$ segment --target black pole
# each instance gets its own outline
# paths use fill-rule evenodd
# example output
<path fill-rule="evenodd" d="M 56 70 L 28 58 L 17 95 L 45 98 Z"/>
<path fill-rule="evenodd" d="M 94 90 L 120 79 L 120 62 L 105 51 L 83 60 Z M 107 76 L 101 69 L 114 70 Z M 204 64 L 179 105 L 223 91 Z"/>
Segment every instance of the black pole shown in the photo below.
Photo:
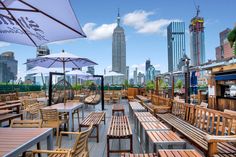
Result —
<path fill-rule="evenodd" d="M 187 89 L 187 93 L 188 97 L 187 95 L 188 100 L 187 98 L 187 103 L 190 103 L 190 76 L 189 63 L 189 59 L 187 62 L 187 86 L 188 84 Z"/>
<path fill-rule="evenodd" d="M 48 95 L 49 93 L 48 105 L 51 106 L 52 104 L 52 75 L 53 75 L 51 71 L 49 74 L 49 84 Z"/>
<path fill-rule="evenodd" d="M 52 91 L 53 93 L 52 88 L 52 76 L 55 75 L 64 75 L 64 73 L 50 72 L 49 75 L 49 87 L 48 91 L 49 97 L 48 102 L 48 106 L 51 106 L 52 104 Z"/>
<path fill-rule="evenodd" d="M 96 77 L 101 78 L 101 104 L 102 110 L 105 110 L 104 103 L 104 79 L 103 75 L 93 75 L 93 77 Z"/>

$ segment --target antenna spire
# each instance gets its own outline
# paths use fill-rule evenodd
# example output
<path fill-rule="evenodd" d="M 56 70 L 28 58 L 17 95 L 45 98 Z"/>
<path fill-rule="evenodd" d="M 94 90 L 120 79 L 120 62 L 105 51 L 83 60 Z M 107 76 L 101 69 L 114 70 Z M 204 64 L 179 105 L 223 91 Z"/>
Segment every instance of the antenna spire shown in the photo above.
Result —
<path fill-rule="evenodd" d="M 196 8 L 197 12 L 196 17 L 198 17 L 200 13 L 200 7 L 199 4 Z"/>
<path fill-rule="evenodd" d="M 120 26 L 120 12 L 118 7 L 118 9 L 117 21 L 117 25 Z"/>

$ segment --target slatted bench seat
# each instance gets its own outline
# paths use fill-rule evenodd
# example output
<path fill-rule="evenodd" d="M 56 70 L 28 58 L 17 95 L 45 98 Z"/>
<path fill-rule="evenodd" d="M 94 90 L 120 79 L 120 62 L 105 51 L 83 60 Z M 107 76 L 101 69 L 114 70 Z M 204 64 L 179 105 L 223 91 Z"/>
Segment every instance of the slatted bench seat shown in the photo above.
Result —
<path fill-rule="evenodd" d="M 168 149 L 161 149 L 163 150 L 158 150 L 158 156 L 161 157 L 203 157 L 202 155 L 195 150 L 190 150 L 192 149 L 188 150 L 176 149 L 172 150 Z"/>
<path fill-rule="evenodd" d="M 117 113 L 121 112 L 122 112 L 122 113 L 124 117 L 125 113 L 124 105 L 118 104 L 114 104 L 112 107 L 112 114 L 114 117 L 115 112 L 119 112 Z"/>
<path fill-rule="evenodd" d="M 125 153 L 121 154 L 121 157 L 158 157 L 156 153 L 142 154 L 132 154 L 128 153 Z"/>
<path fill-rule="evenodd" d="M 227 138 L 231 133 L 232 123 L 235 118 L 229 115 L 219 111 L 209 109 L 196 106 L 195 107 L 188 104 L 183 103 L 179 102 L 174 102 L 172 109 L 172 114 L 168 113 L 169 114 L 157 114 L 157 116 L 170 125 L 176 130 L 182 134 L 187 139 L 193 144 L 201 150 L 206 156 L 211 157 L 215 155 L 221 155 L 225 157 L 232 156 L 236 156 L 236 147 L 226 142 L 230 141 L 232 142 L 236 142 L 236 137 L 232 138 Z"/>
<path fill-rule="evenodd" d="M 123 153 L 128 152 L 132 153 L 133 151 L 133 145 L 132 130 L 130 126 L 129 121 L 127 116 L 112 116 L 109 128 L 108 127 L 107 138 L 107 157 L 111 156 L 110 155 L 110 153 Z M 124 150 L 111 150 L 110 147 L 110 140 L 112 140 L 113 139 L 129 139 L 130 141 L 130 149 Z"/>
<path fill-rule="evenodd" d="M 23 117 L 23 114 L 19 114 L 9 113 L 10 114 L 6 114 L 0 115 L 0 125 L 1 127 L 1 123 L 7 121 L 9 122 L 9 126 L 11 124 L 11 120 L 13 119 L 20 118 L 22 121 Z"/>
<path fill-rule="evenodd" d="M 0 105 L 0 110 L 8 109 L 12 110 L 12 109 L 16 108 L 16 113 L 18 113 L 19 115 L 20 111 L 20 107 L 23 105 L 20 103 L 14 103 L 16 104 L 12 104 L 6 105 L 8 104 L 1 106 Z"/>
<path fill-rule="evenodd" d="M 134 112 L 144 112 L 147 110 L 138 102 L 129 102 L 129 114 L 132 119 L 133 119 L 133 117 L 134 115 L 133 116 Z"/>
<path fill-rule="evenodd" d="M 97 144 L 99 141 L 99 123 L 100 125 L 101 121 L 104 121 L 104 125 L 105 123 L 105 112 L 92 112 L 80 123 L 79 127 L 79 131 L 81 131 L 83 127 L 84 127 L 88 128 L 92 123 L 93 125 L 96 129 L 96 136 L 90 136 L 90 138 L 96 138 L 97 140 Z"/>

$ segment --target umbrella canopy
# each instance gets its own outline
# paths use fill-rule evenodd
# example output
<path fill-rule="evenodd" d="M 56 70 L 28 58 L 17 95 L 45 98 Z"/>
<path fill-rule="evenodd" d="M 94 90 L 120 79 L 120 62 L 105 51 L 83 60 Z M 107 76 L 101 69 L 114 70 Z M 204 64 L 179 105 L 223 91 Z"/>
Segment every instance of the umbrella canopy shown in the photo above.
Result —
<path fill-rule="evenodd" d="M 48 68 L 57 68 L 65 66 L 67 68 L 80 68 L 85 66 L 96 65 L 98 64 L 86 58 L 82 58 L 67 52 L 61 51 L 63 52 L 47 55 L 43 56 L 28 60 L 29 61 L 25 64 L 32 66 L 38 66 Z"/>
<path fill-rule="evenodd" d="M 33 74 L 41 74 L 39 73 L 45 74 L 50 72 L 51 71 L 47 68 L 37 66 L 33 68 L 26 71 L 27 76 L 28 75 Z"/>
<path fill-rule="evenodd" d="M 69 0 L 61 0 L 57 2 L 49 0 L 0 0 L 0 26 L 1 32 L 0 41 L 4 41 L 14 43 L 34 46 L 38 46 L 50 42 L 69 39 L 87 37 L 83 31 L 73 11 Z"/>
<path fill-rule="evenodd" d="M 83 77 L 86 77 L 93 76 L 89 73 L 87 73 L 80 70 L 74 70 L 67 72 L 66 75 L 75 75 Z"/>
<path fill-rule="evenodd" d="M 112 76 L 124 76 L 124 74 L 119 73 L 112 71 L 111 71 L 104 75 L 105 77 Z"/>

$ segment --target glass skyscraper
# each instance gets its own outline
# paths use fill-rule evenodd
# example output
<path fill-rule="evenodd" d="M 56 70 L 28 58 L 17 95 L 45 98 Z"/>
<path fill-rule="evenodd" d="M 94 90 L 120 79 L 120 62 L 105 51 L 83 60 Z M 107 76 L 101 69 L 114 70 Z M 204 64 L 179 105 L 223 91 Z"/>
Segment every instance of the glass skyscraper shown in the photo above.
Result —
<path fill-rule="evenodd" d="M 205 61 L 205 46 L 204 29 L 204 19 L 202 18 L 197 16 L 193 18 L 192 17 L 191 23 L 189 27 L 190 33 L 190 55 L 191 59 L 190 61 L 192 66 L 197 66 L 203 64 Z"/>
<path fill-rule="evenodd" d="M 185 23 L 183 22 L 172 22 L 168 25 L 167 30 L 167 34 L 168 52 L 168 71 L 171 72 L 176 71 L 181 69 L 178 69 L 178 65 L 185 52 Z"/>

